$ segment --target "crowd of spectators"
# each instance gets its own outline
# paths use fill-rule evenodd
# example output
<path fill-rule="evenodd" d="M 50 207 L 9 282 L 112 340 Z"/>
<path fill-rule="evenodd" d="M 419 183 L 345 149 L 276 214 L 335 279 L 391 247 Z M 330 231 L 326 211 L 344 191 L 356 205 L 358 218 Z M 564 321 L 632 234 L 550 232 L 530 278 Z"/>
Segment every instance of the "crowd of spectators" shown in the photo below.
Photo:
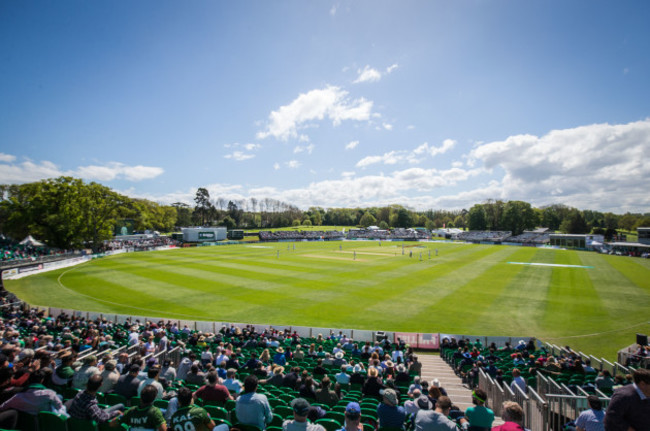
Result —
<path fill-rule="evenodd" d="M 262 241 L 295 240 L 317 240 L 321 239 L 328 240 L 334 240 L 343 239 L 344 235 L 342 232 L 334 230 L 320 231 L 307 231 L 294 230 L 290 231 L 259 231 L 259 239 Z"/>
<path fill-rule="evenodd" d="M 429 239 L 431 236 L 430 232 L 425 230 L 417 229 L 396 228 L 388 230 L 376 229 L 352 229 L 348 232 L 347 237 L 349 239 L 370 239 L 393 240 L 414 240 Z"/>
<path fill-rule="evenodd" d="M 34 261 L 49 256 L 62 255 L 66 253 L 65 251 L 52 249 L 44 246 L 40 247 L 30 245 L 22 244 L 9 238 L 0 235 L 0 252 L 2 262 L 13 262 Z"/>
<path fill-rule="evenodd" d="M 409 420 L 425 431 L 430 420 L 450 416 L 456 424 L 466 421 L 464 414 L 454 406 L 436 381 L 430 386 L 420 378 L 421 364 L 412 349 L 400 340 L 359 343 L 342 333 L 305 339 L 288 330 L 267 329 L 259 333 L 252 326 L 223 328 L 217 333 L 195 331 L 170 321 L 150 322 L 128 321 L 121 325 L 102 319 L 91 320 L 63 314 L 54 318 L 5 296 L 0 302 L 2 317 L 0 324 L 0 428 L 15 429 L 30 420 L 40 420 L 44 411 L 53 412 L 70 421 L 94 421 L 100 424 L 121 423 L 130 426 L 147 424 L 146 428 L 161 430 L 189 419 L 225 431 L 232 426 L 284 426 L 289 431 L 305 417 L 309 420 L 329 430 L 328 422 L 335 421 L 339 429 L 355 419 L 366 430 L 384 426 L 405 427 Z"/>
<path fill-rule="evenodd" d="M 127 249 L 132 250 L 147 250 L 158 247 L 173 245 L 179 245 L 179 242 L 167 236 L 157 236 L 147 235 L 140 238 L 131 238 L 122 240 L 117 237 L 112 240 L 105 241 L 103 245 L 103 250 L 106 251 Z"/>
<path fill-rule="evenodd" d="M 519 235 L 509 237 L 504 241 L 514 243 L 520 243 L 526 245 L 528 244 L 533 245 L 548 244 L 550 241 L 550 233 L 546 232 L 529 231 L 531 232 L 525 232 Z"/>
<path fill-rule="evenodd" d="M 505 241 L 509 241 L 512 236 L 512 231 L 466 231 L 458 234 L 457 239 L 463 241 L 478 243 L 479 242 L 483 242 L 500 243 Z"/>

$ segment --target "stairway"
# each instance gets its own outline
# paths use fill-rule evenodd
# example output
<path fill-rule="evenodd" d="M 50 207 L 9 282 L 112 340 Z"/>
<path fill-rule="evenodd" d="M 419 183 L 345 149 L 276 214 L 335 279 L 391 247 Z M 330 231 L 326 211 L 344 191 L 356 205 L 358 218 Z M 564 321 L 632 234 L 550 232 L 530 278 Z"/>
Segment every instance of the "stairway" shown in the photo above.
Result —
<path fill-rule="evenodd" d="M 451 366 L 444 361 L 438 354 L 419 354 L 418 359 L 422 364 L 422 379 L 428 381 L 430 386 L 434 379 L 438 379 L 441 385 L 446 391 L 453 404 L 457 406 L 463 411 L 472 406 L 472 392 L 468 387 L 463 384 L 461 378 L 457 376 Z M 499 418 L 495 418 L 493 426 L 502 424 L 504 422 Z"/>

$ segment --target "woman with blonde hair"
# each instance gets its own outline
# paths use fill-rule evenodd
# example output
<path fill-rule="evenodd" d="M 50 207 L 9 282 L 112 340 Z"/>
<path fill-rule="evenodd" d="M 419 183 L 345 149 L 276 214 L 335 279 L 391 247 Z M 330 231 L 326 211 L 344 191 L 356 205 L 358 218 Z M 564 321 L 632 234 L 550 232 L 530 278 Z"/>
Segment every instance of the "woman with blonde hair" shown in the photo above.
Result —
<path fill-rule="evenodd" d="M 270 356 L 270 352 L 268 348 L 265 348 L 260 356 L 259 360 L 265 364 L 267 364 L 269 363 L 271 358 Z"/>

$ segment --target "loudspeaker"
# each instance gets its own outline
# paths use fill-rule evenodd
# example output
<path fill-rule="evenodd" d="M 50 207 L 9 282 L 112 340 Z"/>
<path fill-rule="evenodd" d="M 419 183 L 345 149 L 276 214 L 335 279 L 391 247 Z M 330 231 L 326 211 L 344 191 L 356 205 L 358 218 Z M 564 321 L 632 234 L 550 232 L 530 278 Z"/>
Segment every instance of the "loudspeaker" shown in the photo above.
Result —
<path fill-rule="evenodd" d="M 640 334 L 636 334 L 636 343 L 643 346 L 647 346 L 648 344 L 648 336 L 646 335 Z"/>

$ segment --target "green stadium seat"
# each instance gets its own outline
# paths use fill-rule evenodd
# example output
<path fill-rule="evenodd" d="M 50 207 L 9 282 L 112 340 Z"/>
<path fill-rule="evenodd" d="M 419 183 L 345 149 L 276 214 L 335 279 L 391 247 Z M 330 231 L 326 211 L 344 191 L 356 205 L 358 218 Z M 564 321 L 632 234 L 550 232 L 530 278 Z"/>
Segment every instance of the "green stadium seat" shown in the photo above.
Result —
<path fill-rule="evenodd" d="M 338 421 L 337 421 L 333 419 L 322 418 L 324 419 L 319 419 L 314 422 L 324 427 L 327 431 L 336 431 L 342 428 L 342 424 Z"/>
<path fill-rule="evenodd" d="M 67 422 L 68 427 L 68 431 L 97 431 L 97 424 L 95 421 L 87 420 L 82 420 L 70 417 Z"/>
<path fill-rule="evenodd" d="M 39 430 L 44 431 L 44 430 L 51 431 L 67 431 L 67 427 L 66 422 L 67 418 L 65 416 L 50 412 L 46 411 L 41 411 L 37 416 Z"/>

